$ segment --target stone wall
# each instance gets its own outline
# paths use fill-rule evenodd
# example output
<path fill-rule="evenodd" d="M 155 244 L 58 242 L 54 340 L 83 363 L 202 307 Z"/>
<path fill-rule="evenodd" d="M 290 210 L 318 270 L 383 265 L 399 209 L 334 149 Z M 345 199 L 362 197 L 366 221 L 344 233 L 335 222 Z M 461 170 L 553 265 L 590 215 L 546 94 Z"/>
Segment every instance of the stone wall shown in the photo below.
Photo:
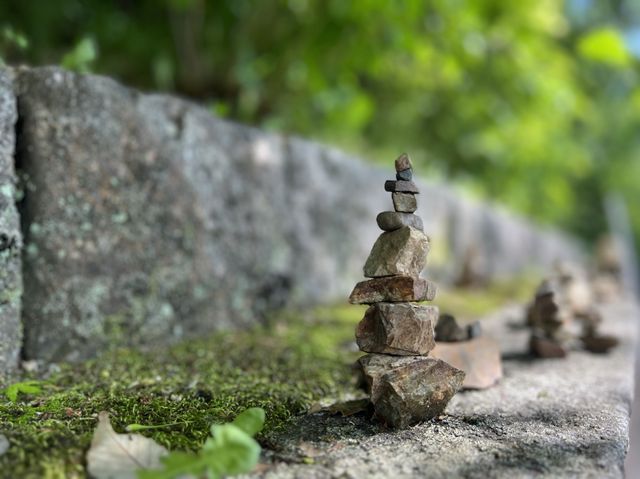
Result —
<path fill-rule="evenodd" d="M 392 157 L 387 169 L 377 168 L 337 150 L 305 140 L 271 134 L 213 117 L 203 108 L 175 97 L 138 93 L 104 77 L 79 75 L 51 67 L 12 71 L 13 86 L 0 82 L 5 104 L 17 96 L 18 122 L 12 114 L 0 116 L 0 126 L 11 133 L 1 145 L 0 160 L 11 160 L 12 123 L 18 134 L 16 160 L 25 189 L 20 206 L 24 243 L 23 255 L 24 293 L 23 299 L 24 357 L 50 360 L 87 358 L 114 340 L 126 345 L 141 345 L 174 340 L 221 328 L 244 326 L 264 318 L 270 310 L 289 304 L 304 304 L 344 299 L 361 274 L 361 267 L 378 232 L 374 219 L 377 212 L 392 206 L 382 182 L 393 174 Z M 574 259 L 579 248 L 557 232 L 544 231 L 497 208 L 468 201 L 449 187 L 419 181 L 422 193 L 419 211 L 434 242 L 432 271 L 444 280 L 459 276 L 466 256 L 480 277 L 510 276 L 534 266 L 545 270 L 555 258 Z M 18 343 L 17 311 L 14 307 L 12 333 L 0 331 L 3 344 Z"/>
<path fill-rule="evenodd" d="M 15 204 L 15 192 L 14 151 L 15 141 L 16 103 L 11 86 L 11 76 L 9 71 L 0 69 L 0 380 L 4 374 L 4 370 L 14 366 L 18 363 L 22 334 L 20 315 L 20 300 L 22 284 L 21 256 L 22 240 L 18 215 Z"/>

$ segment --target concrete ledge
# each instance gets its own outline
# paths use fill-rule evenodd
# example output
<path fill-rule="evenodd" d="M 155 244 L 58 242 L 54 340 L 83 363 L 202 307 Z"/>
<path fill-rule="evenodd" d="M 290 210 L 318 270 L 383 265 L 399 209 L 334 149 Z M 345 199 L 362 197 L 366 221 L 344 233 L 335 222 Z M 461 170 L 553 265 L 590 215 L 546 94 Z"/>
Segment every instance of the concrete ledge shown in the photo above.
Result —
<path fill-rule="evenodd" d="M 608 355 L 596 355 L 585 352 L 572 352 L 567 359 L 534 360 L 526 354 L 528 331 L 518 326 L 522 313 L 520 308 L 511 308 L 485 320 L 485 332 L 500 340 L 504 358 L 505 377 L 499 386 L 489 390 L 460 393 L 452 400 L 443 419 L 398 432 L 383 431 L 361 416 L 343 418 L 314 415 L 305 417 L 276 441 L 275 460 L 298 461 L 305 456 L 312 456 L 313 464 L 278 464 L 261 475 L 272 478 L 382 477 L 484 477 L 624 477 L 623 465 L 628 446 L 630 416 L 634 379 L 634 350 L 636 343 L 636 324 L 640 310 L 629 301 L 603 306 L 604 321 L 602 332 L 615 334 L 623 343 Z"/>

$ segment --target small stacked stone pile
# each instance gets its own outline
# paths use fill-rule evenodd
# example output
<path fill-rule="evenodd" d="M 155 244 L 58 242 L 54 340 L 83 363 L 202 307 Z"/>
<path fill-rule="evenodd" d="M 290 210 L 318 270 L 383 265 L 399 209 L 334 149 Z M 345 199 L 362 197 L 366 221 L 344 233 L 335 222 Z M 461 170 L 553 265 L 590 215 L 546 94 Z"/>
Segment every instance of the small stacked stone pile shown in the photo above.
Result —
<path fill-rule="evenodd" d="M 418 190 L 412 179 L 412 165 L 408 156 L 404 153 L 395 161 L 396 179 L 385 182 L 385 190 L 391 192 L 394 210 L 380 213 L 377 218 L 377 224 L 384 231 L 376 241 L 364 267 L 364 276 L 371 279 L 358 283 L 348 299 L 352 304 L 370 304 L 356 330 L 356 338 L 359 349 L 367 353 L 359 361 L 377 416 L 392 427 L 403 428 L 440 415 L 451 398 L 461 387 L 465 374 L 442 360 L 426 357 L 435 346 L 434 329 L 439 314 L 438 307 L 419 303 L 434 300 L 436 292 L 435 284 L 419 277 L 426 264 L 430 238 L 423 232 L 423 221 L 416 215 Z"/>
<path fill-rule="evenodd" d="M 528 311 L 528 322 L 532 330 L 530 345 L 531 352 L 540 357 L 565 357 L 569 350 L 581 343 L 584 348 L 594 353 L 604 353 L 617 345 L 619 341 L 614 337 L 600 334 L 599 330 L 602 319 L 594 303 L 593 296 L 588 283 L 578 271 L 563 264 L 558 264 L 553 276 L 542 282 L 537 291 L 533 302 Z"/>
<path fill-rule="evenodd" d="M 528 312 L 528 321 L 532 331 L 530 342 L 530 350 L 535 356 L 550 358 L 561 358 L 566 356 L 574 335 L 571 329 L 573 325 L 573 316 L 565 297 L 562 293 L 560 283 L 555 279 L 547 279 L 541 283 L 536 291 L 534 300 Z"/>

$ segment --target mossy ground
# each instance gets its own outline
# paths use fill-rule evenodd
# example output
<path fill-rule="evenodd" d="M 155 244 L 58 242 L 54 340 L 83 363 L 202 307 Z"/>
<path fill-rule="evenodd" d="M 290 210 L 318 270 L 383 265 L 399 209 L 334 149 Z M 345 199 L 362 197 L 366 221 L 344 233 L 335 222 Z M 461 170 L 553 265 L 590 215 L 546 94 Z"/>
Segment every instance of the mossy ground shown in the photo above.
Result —
<path fill-rule="evenodd" d="M 96 424 L 97 413 L 103 410 L 109 411 L 116 431 L 123 431 L 126 425 L 134 423 L 149 425 L 174 424 L 143 433 L 171 449 L 195 450 L 200 446 L 208 435 L 210 424 L 229 420 L 247 407 L 258 406 L 266 410 L 267 423 L 259 439 L 268 447 L 270 435 L 277 432 L 316 401 L 328 397 L 342 397 L 356 392 L 355 378 L 350 366 L 359 355 L 353 344 L 353 328 L 363 315 L 364 307 L 343 306 L 318 308 L 312 311 L 280 313 L 268 326 L 257 327 L 249 331 L 221 333 L 161 350 L 142 353 L 130 350 L 115 350 L 82 364 L 60 364 L 58 370 L 45 374 L 42 394 L 21 397 L 15 404 L 0 397 L 0 432 L 10 440 L 11 448 L 0 459 L 0 477 L 10 470 L 9 477 L 65 478 L 84 477 L 84 456 Z M 509 300 L 521 300 L 526 289 L 502 285 L 485 290 L 444 292 L 436 302 L 442 309 L 468 317 L 487 312 Z M 23 379 L 39 378 L 28 374 Z"/>

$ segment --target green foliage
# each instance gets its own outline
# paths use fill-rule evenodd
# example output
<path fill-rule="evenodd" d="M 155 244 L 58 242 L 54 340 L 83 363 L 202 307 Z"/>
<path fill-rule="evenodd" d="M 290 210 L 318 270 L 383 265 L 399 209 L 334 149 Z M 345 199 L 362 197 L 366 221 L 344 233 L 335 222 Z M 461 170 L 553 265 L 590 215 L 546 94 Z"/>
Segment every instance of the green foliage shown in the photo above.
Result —
<path fill-rule="evenodd" d="M 4 391 L 5 396 L 12 402 L 17 402 L 19 394 L 31 394 L 33 395 L 41 393 L 42 389 L 41 387 L 42 383 L 39 381 L 32 380 L 28 381 L 20 382 L 9 385 Z"/>
<path fill-rule="evenodd" d="M 623 67 L 628 66 L 632 63 L 632 58 L 622 36 L 618 30 L 610 27 L 596 29 L 579 39 L 578 46 L 578 50 L 585 58 L 611 65 L 615 67 Z"/>
<path fill-rule="evenodd" d="M 162 459 L 163 468 L 159 470 L 139 472 L 138 477 L 142 479 L 172 479 L 186 475 L 193 475 L 197 477 L 206 476 L 211 479 L 250 472 L 258 463 L 261 447 L 253 438 L 264 427 L 265 413 L 262 408 L 251 408 L 238 415 L 230 424 L 212 425 L 211 430 L 211 437 L 207 439 L 200 451 L 195 454 L 189 454 L 181 452 L 173 452 Z"/>
<path fill-rule="evenodd" d="M 97 48 L 93 39 L 89 38 L 82 38 L 75 47 L 62 58 L 61 65 L 65 68 L 84 73 L 89 72 L 92 64 L 97 59 Z"/>
<path fill-rule="evenodd" d="M 621 191 L 638 219 L 639 194 L 624 174 L 638 170 L 640 114 L 632 99 L 638 96 L 638 61 L 629 54 L 618 26 L 639 23 L 640 9 L 634 2 L 565 2 L 554 0 L 452 0 L 358 1 L 330 0 L 145 0 L 120 4 L 95 0 L 62 0 L 47 3 L 21 2 L 0 3 L 0 16 L 31 42 L 28 49 L 0 47 L 6 62 L 53 63 L 63 58 L 67 68 L 102 72 L 144 89 L 169 89 L 200 100 L 225 117 L 328 141 L 388 163 L 399 151 L 410 151 L 420 172 L 458 181 L 470 190 L 501 201 L 540 220 L 558 223 L 592 240 L 603 229 L 602 200 L 612 189 Z"/>

